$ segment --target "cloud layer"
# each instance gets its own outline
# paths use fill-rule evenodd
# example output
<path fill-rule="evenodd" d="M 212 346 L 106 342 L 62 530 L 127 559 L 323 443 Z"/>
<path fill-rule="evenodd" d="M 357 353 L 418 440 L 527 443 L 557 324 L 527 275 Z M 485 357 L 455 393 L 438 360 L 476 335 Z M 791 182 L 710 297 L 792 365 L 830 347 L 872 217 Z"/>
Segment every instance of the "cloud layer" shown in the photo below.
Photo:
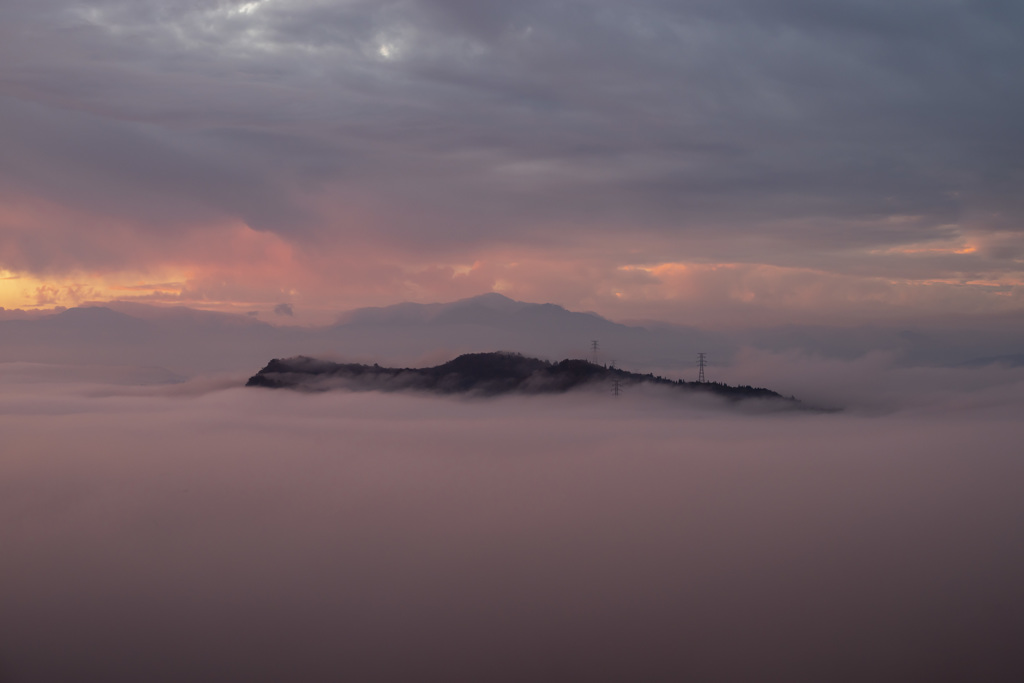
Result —
<path fill-rule="evenodd" d="M 935 385 L 919 375 L 919 393 L 886 415 L 750 415 L 664 401 L 664 397 L 583 395 L 477 402 L 338 393 L 313 396 L 206 385 L 194 389 L 101 385 L 89 374 L 70 384 L 21 366 L 0 385 L 0 427 L 5 435 L 0 474 L 0 537 L 6 554 L 0 570 L 0 673 L 13 683 L 74 678 L 112 681 L 240 680 L 523 680 L 549 677 L 610 681 L 642 674 L 645 679 L 932 680 L 963 671 L 994 681 L 1017 681 L 1024 668 L 1019 651 L 1024 560 L 1015 536 L 1022 511 L 1019 401 L 978 403 L 969 411 L 957 399 L 915 408 Z M 1003 389 L 989 377 L 970 394 L 999 397 Z"/>
<path fill-rule="evenodd" d="M 148 285 L 154 272 L 172 273 L 187 284 L 153 293 L 219 303 L 249 299 L 270 311 L 288 291 L 318 306 L 454 297 L 500 288 L 520 296 L 611 310 L 623 298 L 633 305 L 693 303 L 692 289 L 656 274 L 646 290 L 624 281 L 623 269 L 725 264 L 782 292 L 784 303 L 757 302 L 786 312 L 852 303 L 827 292 L 836 282 L 854 304 L 937 309 L 1020 308 L 1024 85 L 1020 76 L 1022 10 L 1010 2 L 836 2 L 824 7 L 802 0 L 703 2 L 468 2 L 452 0 L 189 2 L 13 2 L 0 9 L 0 122 L 6 142 L 0 177 L 0 265 L 14 273 L 61 280 L 62 286 L 106 273 Z M 234 233 L 255 244 L 266 234 L 280 246 L 248 256 L 219 247 Z M 706 278 L 707 286 L 741 309 L 747 294 Z M 525 295 L 538 278 L 545 282 L 539 298 Z"/>

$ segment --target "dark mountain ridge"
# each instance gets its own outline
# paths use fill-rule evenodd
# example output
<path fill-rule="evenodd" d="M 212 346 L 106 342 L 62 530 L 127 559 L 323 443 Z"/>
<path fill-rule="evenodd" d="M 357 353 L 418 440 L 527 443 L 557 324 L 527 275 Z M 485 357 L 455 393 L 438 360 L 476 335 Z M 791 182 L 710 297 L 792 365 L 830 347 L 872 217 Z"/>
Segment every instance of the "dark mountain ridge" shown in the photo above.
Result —
<path fill-rule="evenodd" d="M 286 359 L 274 359 L 248 380 L 246 386 L 295 389 L 306 391 L 324 391 L 333 389 L 393 391 L 406 390 L 446 394 L 471 394 L 489 396 L 514 393 L 521 394 L 560 393 L 590 385 L 604 384 L 621 388 L 644 383 L 672 387 L 681 391 L 710 393 L 733 401 L 756 398 L 799 404 L 795 398 L 787 398 L 769 389 L 746 386 L 732 386 L 715 382 L 689 382 L 669 379 L 651 374 L 646 375 L 575 359 L 552 362 L 508 352 L 466 353 L 438 366 L 423 368 L 394 368 L 352 363 L 338 363 L 302 356 Z"/>

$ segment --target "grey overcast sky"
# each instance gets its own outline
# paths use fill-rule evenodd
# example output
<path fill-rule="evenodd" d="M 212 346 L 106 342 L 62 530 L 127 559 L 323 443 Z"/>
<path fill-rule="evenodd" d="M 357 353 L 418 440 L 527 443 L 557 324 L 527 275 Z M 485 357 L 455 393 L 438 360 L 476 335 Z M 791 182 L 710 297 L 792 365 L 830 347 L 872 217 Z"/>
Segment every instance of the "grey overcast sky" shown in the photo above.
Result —
<path fill-rule="evenodd" d="M 311 312 L 407 300 L 445 300 L 489 291 L 623 316 L 714 323 L 754 319 L 779 322 L 1020 311 L 1024 306 L 1024 3 L 994 1 L 912 0 L 519 1 L 419 0 L 103 1 L 5 0 L 0 13 L 0 306 L 32 308 L 125 297 L 238 311 L 292 304 L 298 319 Z"/>

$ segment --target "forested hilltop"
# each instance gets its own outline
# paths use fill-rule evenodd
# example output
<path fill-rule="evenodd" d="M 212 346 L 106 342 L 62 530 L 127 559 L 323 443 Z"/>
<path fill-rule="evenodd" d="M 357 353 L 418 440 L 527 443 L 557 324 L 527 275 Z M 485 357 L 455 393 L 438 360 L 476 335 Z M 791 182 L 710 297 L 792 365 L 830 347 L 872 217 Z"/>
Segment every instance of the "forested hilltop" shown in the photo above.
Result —
<path fill-rule="evenodd" d="M 248 380 L 246 386 L 321 391 L 333 389 L 394 391 L 409 390 L 449 394 L 475 394 L 489 396 L 512 393 L 527 394 L 559 393 L 582 387 L 605 383 L 611 391 L 619 391 L 629 386 L 643 383 L 668 386 L 682 391 L 711 393 L 734 401 L 755 398 L 799 403 L 796 399 L 784 397 L 773 390 L 748 386 L 732 386 L 715 382 L 689 382 L 669 379 L 651 374 L 640 374 L 583 360 L 563 360 L 555 363 L 510 352 L 467 353 L 441 365 L 425 368 L 394 368 L 363 364 L 330 362 L 303 356 L 286 359 L 274 359 Z"/>

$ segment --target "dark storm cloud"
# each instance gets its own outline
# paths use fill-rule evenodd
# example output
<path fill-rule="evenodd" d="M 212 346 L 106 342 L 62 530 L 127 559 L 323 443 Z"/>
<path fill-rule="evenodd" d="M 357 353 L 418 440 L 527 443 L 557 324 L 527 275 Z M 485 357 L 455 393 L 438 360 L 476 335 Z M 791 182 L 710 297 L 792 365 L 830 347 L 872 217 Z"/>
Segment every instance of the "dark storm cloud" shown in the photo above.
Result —
<path fill-rule="evenodd" d="M 40 195 L 64 192 L 80 201 L 122 206 L 116 187 L 138 186 L 136 214 L 179 212 L 189 207 L 236 216 L 260 229 L 301 233 L 340 229 L 328 206 L 317 219 L 305 198 L 312 194 L 360 211 L 362 227 L 423 243 L 570 238 L 540 233 L 540 225 L 622 227 L 690 236 L 755 234 L 800 249 L 856 248 L 946 238 L 961 221 L 974 229 L 1016 230 L 1020 227 L 1024 106 L 1022 10 L 1018 4 L 989 2 L 686 2 L 470 2 L 463 0 L 308 2 L 176 2 L 10 3 L 1 11 L 4 65 L 0 73 L 7 137 L 26 140 L 2 171 L 1 187 L 23 186 Z M 888 215 L 913 215 L 918 219 L 880 227 L 863 224 Z M 62 111 L 38 115 L 19 100 Z"/>

